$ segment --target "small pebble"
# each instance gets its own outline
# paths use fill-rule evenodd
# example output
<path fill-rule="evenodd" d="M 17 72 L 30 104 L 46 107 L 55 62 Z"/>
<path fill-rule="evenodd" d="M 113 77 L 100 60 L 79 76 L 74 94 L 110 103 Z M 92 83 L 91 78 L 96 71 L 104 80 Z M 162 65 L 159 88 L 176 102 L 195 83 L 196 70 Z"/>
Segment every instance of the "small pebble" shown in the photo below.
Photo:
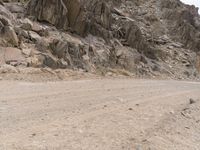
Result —
<path fill-rule="evenodd" d="M 189 101 L 190 101 L 190 104 L 193 104 L 197 102 L 193 99 L 191 97 Z"/>
<path fill-rule="evenodd" d="M 134 109 L 132 108 L 127 109 L 131 111 Z"/>
<path fill-rule="evenodd" d="M 36 133 L 34 133 L 31 135 L 32 137 L 36 136 Z"/>

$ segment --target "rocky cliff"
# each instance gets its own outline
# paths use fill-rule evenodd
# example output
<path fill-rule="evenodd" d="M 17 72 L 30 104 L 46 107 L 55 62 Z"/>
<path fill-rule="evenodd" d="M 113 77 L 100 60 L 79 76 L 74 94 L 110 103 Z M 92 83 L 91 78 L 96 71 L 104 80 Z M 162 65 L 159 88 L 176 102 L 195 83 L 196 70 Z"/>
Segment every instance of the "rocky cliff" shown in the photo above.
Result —
<path fill-rule="evenodd" d="M 64 68 L 83 70 L 89 72 L 100 72 L 104 74 L 121 70 L 129 72 L 133 75 L 144 76 L 160 76 L 176 78 L 198 78 L 200 71 L 199 60 L 200 62 L 200 17 L 198 13 L 198 8 L 184 4 L 178 0 L 33 0 L 20 2 L 3 0 L 0 4 L 0 61 L 0 65 L 6 64 L 15 66 L 36 67 L 48 67 L 53 69 Z"/>

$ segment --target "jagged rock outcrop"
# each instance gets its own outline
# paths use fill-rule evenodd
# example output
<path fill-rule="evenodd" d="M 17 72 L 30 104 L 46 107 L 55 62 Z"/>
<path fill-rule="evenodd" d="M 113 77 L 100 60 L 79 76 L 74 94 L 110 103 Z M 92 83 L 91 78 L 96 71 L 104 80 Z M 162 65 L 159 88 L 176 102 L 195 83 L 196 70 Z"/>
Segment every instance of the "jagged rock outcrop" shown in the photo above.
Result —
<path fill-rule="evenodd" d="M 30 0 L 28 4 L 24 5 L 25 1 L 21 2 L 9 2 L 3 0 L 0 4 L 0 38 L 0 46 L 4 48 L 7 47 L 14 47 L 20 50 L 23 58 L 23 64 L 29 67 L 49 67 L 54 69 L 61 68 L 79 69 L 91 72 L 99 71 L 104 72 L 114 69 L 124 69 L 131 72 L 136 75 L 144 75 L 157 76 L 164 75 L 176 78 L 194 78 L 198 77 L 199 64 L 198 53 L 200 50 L 200 18 L 198 13 L 198 9 L 193 6 L 185 5 L 178 0 L 147 0 L 128 1 L 124 0 Z M 17 65 L 22 63 L 14 63 Z"/>
<path fill-rule="evenodd" d="M 103 0 L 64 0 L 51 1 L 41 0 L 32 0 L 29 4 L 28 10 L 28 14 L 35 16 L 37 20 L 49 22 L 57 27 L 65 30 L 74 32 L 82 36 L 86 36 L 89 32 L 90 33 L 96 36 L 101 36 L 107 41 L 111 40 L 117 33 L 119 33 L 117 38 L 124 38 L 124 42 L 132 47 L 137 49 L 146 53 L 151 51 L 151 49 L 148 45 L 135 21 L 130 18 L 126 18 L 126 16 L 122 16 L 116 21 L 111 12 L 112 10 L 115 13 L 119 13 L 119 15 L 123 15 L 118 12 L 112 7 L 114 3 L 111 1 L 108 2 Z M 118 3 L 118 4 L 122 1 L 115 1 L 115 4 Z M 112 26 L 114 23 L 116 26 Z M 151 56 L 154 54 L 152 52 Z"/>
<path fill-rule="evenodd" d="M 162 0 L 161 3 L 161 11 L 163 11 L 162 17 L 164 18 L 167 23 L 168 28 L 171 36 L 176 40 L 183 43 L 186 47 L 196 51 L 200 51 L 200 26 L 199 21 L 200 23 L 200 18 L 198 12 L 198 8 L 194 7 L 195 6 L 184 5 L 179 1 L 170 1 Z"/>
<path fill-rule="evenodd" d="M 61 28 L 65 30 L 70 30 L 75 32 L 81 35 L 85 35 L 90 29 L 90 32 L 100 32 L 97 34 L 102 34 L 99 30 L 98 28 L 108 29 L 110 26 L 110 9 L 104 1 L 92 0 L 50 0 L 52 1 L 46 0 L 31 0 L 28 6 L 28 14 L 31 15 L 36 16 L 37 19 L 41 21 L 46 21 L 54 25 L 59 28 Z"/>

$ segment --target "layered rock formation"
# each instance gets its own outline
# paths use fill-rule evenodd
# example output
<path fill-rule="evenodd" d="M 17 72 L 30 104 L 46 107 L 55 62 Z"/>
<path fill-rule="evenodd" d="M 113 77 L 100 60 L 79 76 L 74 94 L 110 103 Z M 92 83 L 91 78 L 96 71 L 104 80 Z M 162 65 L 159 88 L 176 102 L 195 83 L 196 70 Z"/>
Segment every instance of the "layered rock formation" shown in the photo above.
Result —
<path fill-rule="evenodd" d="M 198 77 L 198 58 L 197 54 L 200 50 L 200 18 L 198 13 L 198 9 L 193 6 L 185 5 L 178 0 L 158 0 L 160 1 L 150 0 L 146 1 L 142 0 L 133 1 L 121 0 L 32 0 L 25 6 L 17 2 L 2 3 L 0 11 L 0 24 L 1 38 L 0 43 L 2 47 L 17 47 L 21 52 L 26 61 L 27 66 L 38 67 L 63 68 L 82 69 L 86 71 L 100 71 L 104 73 L 114 69 L 118 70 L 124 69 L 136 75 L 167 76 L 178 78 L 194 78 Z"/>
<path fill-rule="evenodd" d="M 97 0 L 51 0 L 53 1 L 45 0 L 34 0 L 29 3 L 28 11 L 30 15 L 36 16 L 38 20 L 42 21 L 46 21 L 52 24 L 61 29 L 72 31 L 76 32 L 77 34 L 84 35 L 90 30 L 95 30 L 92 32 L 98 32 L 99 28 L 100 27 L 106 30 L 110 28 L 110 22 L 111 17 L 110 8 L 108 7 L 106 2 Z"/>

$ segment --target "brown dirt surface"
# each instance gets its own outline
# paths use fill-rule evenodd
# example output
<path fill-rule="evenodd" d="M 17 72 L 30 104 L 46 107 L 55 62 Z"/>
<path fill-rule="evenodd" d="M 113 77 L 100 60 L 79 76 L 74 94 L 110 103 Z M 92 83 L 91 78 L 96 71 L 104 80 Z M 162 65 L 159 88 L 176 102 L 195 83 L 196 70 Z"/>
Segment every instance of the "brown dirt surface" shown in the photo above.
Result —
<path fill-rule="evenodd" d="M 170 150 L 198 150 L 200 146 L 200 101 L 200 83 L 196 82 L 165 80 L 159 80 L 113 79 L 84 79 L 80 80 L 44 82 L 10 81 L 0 80 L 0 149 L 3 150 Z M 191 97 L 195 102 L 190 104 Z"/>

